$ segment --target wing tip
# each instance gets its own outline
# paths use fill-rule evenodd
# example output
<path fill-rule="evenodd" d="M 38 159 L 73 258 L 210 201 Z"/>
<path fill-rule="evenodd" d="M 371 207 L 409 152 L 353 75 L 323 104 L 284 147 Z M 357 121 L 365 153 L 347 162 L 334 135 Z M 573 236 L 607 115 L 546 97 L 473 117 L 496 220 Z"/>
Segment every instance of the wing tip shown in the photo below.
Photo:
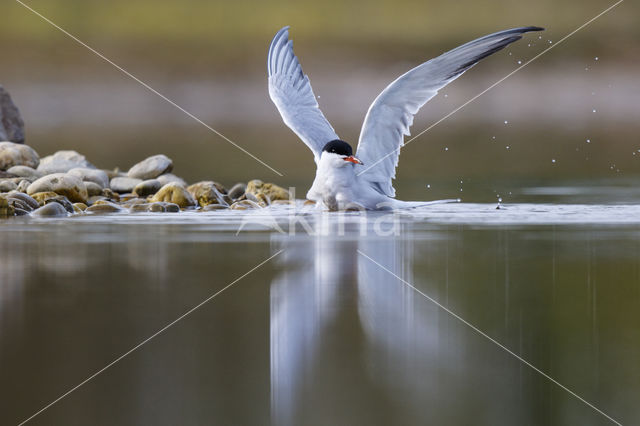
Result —
<path fill-rule="evenodd" d="M 274 52 L 278 47 L 283 39 L 283 35 L 285 40 L 289 40 L 288 33 L 290 26 L 286 25 L 279 30 L 274 36 L 269 46 L 267 62 L 268 68 L 268 75 L 270 76 L 275 72 L 274 68 L 275 64 L 273 62 L 273 56 Z"/>

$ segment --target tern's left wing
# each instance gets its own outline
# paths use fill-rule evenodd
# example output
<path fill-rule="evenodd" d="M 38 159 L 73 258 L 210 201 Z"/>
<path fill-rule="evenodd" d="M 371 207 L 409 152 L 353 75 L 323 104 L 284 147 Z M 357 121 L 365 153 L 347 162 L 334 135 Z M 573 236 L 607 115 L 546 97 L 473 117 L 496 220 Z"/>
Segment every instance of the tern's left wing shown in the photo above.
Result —
<path fill-rule="evenodd" d="M 375 100 L 368 110 L 360 135 L 356 156 L 363 161 L 365 169 L 361 176 L 379 191 L 391 197 L 396 196 L 392 184 L 404 135 L 409 135 L 409 129 L 413 122 L 413 117 L 424 104 L 437 94 L 438 90 L 454 80 L 482 59 L 500 50 L 509 44 L 520 39 L 525 32 L 544 30 L 538 27 L 523 27 L 503 31 L 488 35 L 465 44 L 428 61 L 404 74 L 389 85 Z"/>
<path fill-rule="evenodd" d="M 293 41 L 288 39 L 288 26 L 281 29 L 275 36 L 270 46 L 267 63 L 268 69 L 269 93 L 272 100 L 277 107 L 286 125 L 291 128 L 312 151 L 316 162 L 318 162 L 324 145 L 328 142 L 339 138 L 330 124 L 321 112 L 308 77 L 303 72 L 300 64 L 293 51 Z"/>

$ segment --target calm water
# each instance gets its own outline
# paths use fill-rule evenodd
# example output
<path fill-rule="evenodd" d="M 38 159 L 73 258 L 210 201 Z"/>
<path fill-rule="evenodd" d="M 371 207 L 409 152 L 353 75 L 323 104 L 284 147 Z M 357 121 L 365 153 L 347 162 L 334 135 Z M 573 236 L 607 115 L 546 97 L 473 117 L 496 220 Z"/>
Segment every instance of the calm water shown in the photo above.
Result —
<path fill-rule="evenodd" d="M 407 425 L 421 424 L 462 425 L 607 425 L 611 422 L 434 303 L 438 302 L 623 424 L 640 423 L 640 209 L 632 206 L 508 205 L 497 211 L 495 205 L 451 204 L 394 216 L 299 213 L 293 221 L 281 210 L 275 215 L 233 213 L 96 217 L 50 221 L 0 221 L 0 424 L 17 424 L 172 321 L 270 257 L 277 256 L 32 420 L 32 425 L 140 424 Z"/>

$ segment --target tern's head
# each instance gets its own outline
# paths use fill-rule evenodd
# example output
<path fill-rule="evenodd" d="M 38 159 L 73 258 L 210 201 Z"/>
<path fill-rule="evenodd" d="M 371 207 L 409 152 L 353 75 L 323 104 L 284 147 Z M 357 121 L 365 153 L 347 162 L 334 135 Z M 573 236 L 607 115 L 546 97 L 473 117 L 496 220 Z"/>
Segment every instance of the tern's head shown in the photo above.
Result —
<path fill-rule="evenodd" d="M 336 139 L 327 143 L 323 148 L 321 156 L 321 160 L 328 161 L 336 167 L 343 167 L 352 164 L 363 164 L 360 160 L 353 156 L 353 150 L 349 144 L 341 140 Z"/>

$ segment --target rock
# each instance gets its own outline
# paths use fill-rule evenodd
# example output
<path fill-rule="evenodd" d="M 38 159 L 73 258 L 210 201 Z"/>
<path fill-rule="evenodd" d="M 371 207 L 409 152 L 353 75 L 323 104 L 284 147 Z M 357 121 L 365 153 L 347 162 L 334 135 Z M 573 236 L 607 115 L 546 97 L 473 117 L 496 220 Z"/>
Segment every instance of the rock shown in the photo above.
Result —
<path fill-rule="evenodd" d="M 100 186 L 100 188 L 109 188 L 109 184 L 110 180 L 107 174 L 103 170 L 87 168 L 75 168 L 68 171 L 68 174 L 79 178 L 85 182 L 93 182 Z"/>
<path fill-rule="evenodd" d="M 247 187 L 247 185 L 243 183 L 236 183 L 228 192 L 228 196 L 234 201 L 238 199 L 243 195 L 244 195 Z"/>
<path fill-rule="evenodd" d="M 175 182 L 164 185 L 153 197 L 151 201 L 154 202 L 162 201 L 176 204 L 182 208 L 191 207 L 196 206 L 196 201 L 188 191 L 184 187 Z"/>
<path fill-rule="evenodd" d="M 127 173 L 128 177 L 140 179 L 144 180 L 153 179 L 163 174 L 171 172 L 173 165 L 172 160 L 164 155 L 160 154 L 149 157 L 133 166 Z"/>
<path fill-rule="evenodd" d="M 88 198 L 87 190 L 85 184 L 77 177 L 62 173 L 55 173 L 43 177 L 33 182 L 27 189 L 27 193 L 30 195 L 41 192 L 53 192 L 66 197 L 73 202 L 86 202 Z"/>
<path fill-rule="evenodd" d="M 243 200 L 233 203 L 230 207 L 231 209 L 236 210 L 258 209 L 261 207 L 258 203 L 248 200 Z"/>
<path fill-rule="evenodd" d="M 24 193 L 15 191 L 8 194 L 7 193 L 7 198 L 10 199 L 14 199 L 19 200 L 28 206 L 31 210 L 36 209 L 41 206 L 40 205 L 37 200 Z"/>
<path fill-rule="evenodd" d="M 63 196 L 58 195 L 54 198 L 50 198 L 45 201 L 45 204 L 56 203 L 60 204 L 69 213 L 74 213 L 75 211 L 73 205 L 68 199 Z"/>
<path fill-rule="evenodd" d="M 204 206 L 201 211 L 205 211 L 224 210 L 228 210 L 230 206 L 218 204 L 209 204 L 211 205 Z"/>
<path fill-rule="evenodd" d="M 136 205 L 141 204 L 147 204 L 147 202 L 145 199 L 139 198 L 135 198 L 133 199 L 128 200 L 125 202 L 120 204 L 121 206 L 126 208 L 130 208 Z"/>
<path fill-rule="evenodd" d="M 111 190 L 118 193 L 131 193 L 138 184 L 142 183 L 142 180 L 133 178 L 125 177 L 115 177 L 110 181 Z"/>
<path fill-rule="evenodd" d="M 247 192 L 246 194 L 245 192 L 245 199 L 258 203 L 261 207 L 265 207 L 271 204 L 271 200 L 263 193 L 258 193 L 258 195 L 257 196 L 252 193 Z M 283 201 L 281 200 L 276 200 L 279 201 Z"/>
<path fill-rule="evenodd" d="M 76 212 L 77 213 L 82 212 L 87 209 L 87 205 L 83 203 L 75 203 L 74 202 L 73 207 Z"/>
<path fill-rule="evenodd" d="M 89 181 L 84 182 L 84 183 L 87 190 L 87 193 L 89 197 L 97 195 L 102 195 L 103 188 L 95 182 Z"/>
<path fill-rule="evenodd" d="M 85 213 L 116 213 L 124 211 L 122 207 L 110 202 L 105 201 L 103 202 L 97 203 L 89 207 L 84 210 Z"/>
<path fill-rule="evenodd" d="M 2 196 L 0 196 L 0 218 L 2 218 L 11 217 L 15 215 L 15 210 L 13 206 L 9 204 L 8 200 Z"/>
<path fill-rule="evenodd" d="M 0 170 L 6 170 L 14 166 L 22 165 L 34 168 L 38 167 L 40 160 L 38 155 L 35 150 L 28 146 L 11 142 L 0 142 Z"/>
<path fill-rule="evenodd" d="M 9 192 L 17 189 L 18 185 L 14 182 L 10 180 L 0 180 L 0 193 L 3 192 Z"/>
<path fill-rule="evenodd" d="M 25 210 L 21 208 L 15 207 L 14 206 L 14 210 L 15 216 L 25 216 L 30 214 L 31 210 Z"/>
<path fill-rule="evenodd" d="M 141 182 L 133 189 L 133 193 L 141 197 L 146 197 L 155 194 L 163 185 L 156 179 L 149 179 Z"/>
<path fill-rule="evenodd" d="M 28 192 L 27 191 L 28 186 L 32 183 L 31 181 L 24 179 L 26 180 L 23 180 L 18 184 L 17 191 L 24 193 Z"/>
<path fill-rule="evenodd" d="M 251 181 L 247 184 L 246 193 L 250 193 L 258 197 L 259 194 L 264 194 L 270 201 L 281 200 L 289 200 L 291 197 L 289 191 L 283 188 L 272 183 L 265 183 L 260 180 L 255 179 Z"/>
<path fill-rule="evenodd" d="M 50 198 L 55 198 L 59 195 L 53 192 L 42 192 L 40 193 L 31 194 L 31 197 L 41 206 L 45 205 L 46 200 Z"/>
<path fill-rule="evenodd" d="M 65 173 L 75 168 L 86 168 L 95 169 L 95 166 L 88 162 L 84 156 L 73 150 L 62 150 L 41 159 L 36 169 L 46 175 L 54 173 Z"/>
<path fill-rule="evenodd" d="M 187 190 L 196 200 L 201 207 L 213 204 L 220 204 L 225 205 L 227 204 L 218 188 L 224 188 L 219 184 L 212 181 L 202 181 L 189 186 Z"/>
<path fill-rule="evenodd" d="M 185 187 L 187 186 L 186 182 L 181 178 L 172 174 L 168 173 L 157 177 L 157 179 L 163 186 L 169 183 L 177 183 L 182 186 Z"/>
<path fill-rule="evenodd" d="M 18 165 L 12 167 L 7 170 L 7 172 L 15 176 L 25 178 L 31 181 L 35 181 L 44 175 L 35 169 L 31 167 L 23 165 Z"/>
<path fill-rule="evenodd" d="M 41 207 L 31 213 L 32 216 L 49 217 L 63 217 L 68 215 L 67 211 L 60 203 L 52 202 Z"/>
<path fill-rule="evenodd" d="M 22 145 L 25 141 L 24 122 L 18 109 L 13 102 L 9 93 L 0 85 L 0 140 L 11 141 Z"/>
<path fill-rule="evenodd" d="M 90 206 L 96 203 L 96 202 L 104 200 L 105 201 L 109 201 L 106 197 L 99 195 L 97 196 L 93 196 L 89 197 L 86 204 Z"/>
<path fill-rule="evenodd" d="M 120 201 L 120 196 L 119 194 L 114 192 L 109 188 L 104 188 L 101 195 L 112 201 L 116 202 Z"/>

